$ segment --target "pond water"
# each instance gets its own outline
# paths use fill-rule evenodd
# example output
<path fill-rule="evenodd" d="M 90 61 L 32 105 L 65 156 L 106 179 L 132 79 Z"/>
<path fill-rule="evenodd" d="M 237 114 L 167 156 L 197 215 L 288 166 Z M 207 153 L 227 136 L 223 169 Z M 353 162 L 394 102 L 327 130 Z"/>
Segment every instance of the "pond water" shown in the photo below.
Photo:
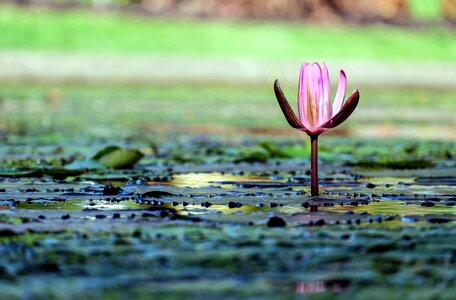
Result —
<path fill-rule="evenodd" d="M 367 179 L 347 182 L 350 186 L 344 187 L 343 182 L 335 182 L 335 188 L 327 183 L 320 197 L 309 197 L 309 186 L 303 183 L 297 183 L 284 178 L 272 180 L 268 177 L 256 175 L 238 175 L 213 172 L 209 173 L 197 173 L 175 174 L 167 181 L 142 183 L 138 186 L 130 183 L 121 185 L 114 194 L 104 192 L 107 186 L 88 181 L 80 183 L 64 183 L 31 184 L 26 181 L 10 183 L 0 197 L 3 209 L 13 208 L 18 209 L 89 211 L 141 210 L 167 208 L 183 215 L 219 214 L 224 215 L 235 214 L 249 221 L 250 214 L 303 214 L 311 213 L 305 203 L 310 203 L 320 207 L 315 215 L 327 213 L 348 213 L 393 216 L 402 216 L 402 222 L 412 222 L 416 216 L 450 214 L 456 214 L 456 197 L 449 195 L 436 196 L 436 187 L 431 193 L 428 187 L 423 191 L 421 186 L 411 184 L 415 178 L 369 178 L 370 183 L 374 182 L 378 185 L 375 189 L 375 193 L 366 190 L 365 185 Z M 143 196 L 149 192 L 153 192 L 152 196 Z M 437 184 L 439 188 L 447 189 L 447 187 Z"/>
<path fill-rule="evenodd" d="M 201 94 L 201 87 L 129 87 L 12 85 L 1 91 L 0 118 L 0 298 L 11 299 L 122 298 L 184 298 L 191 293 L 197 299 L 263 298 L 269 294 L 291 299 L 297 295 L 316 299 L 453 298 L 456 293 L 456 178 L 453 91 L 443 91 L 366 89 L 359 109 L 351 120 L 332 136 L 322 137 L 320 145 L 320 197 L 310 197 L 307 141 L 286 127 L 268 87 L 211 87 Z M 227 96 L 221 107 L 220 91 Z M 354 133 L 359 134 L 357 138 L 346 136 Z"/>

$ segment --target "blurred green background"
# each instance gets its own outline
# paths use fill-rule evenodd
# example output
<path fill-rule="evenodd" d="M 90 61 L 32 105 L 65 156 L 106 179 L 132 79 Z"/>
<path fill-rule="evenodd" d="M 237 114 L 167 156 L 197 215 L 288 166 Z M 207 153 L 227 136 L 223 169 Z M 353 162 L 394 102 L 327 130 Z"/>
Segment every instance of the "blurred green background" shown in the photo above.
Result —
<path fill-rule="evenodd" d="M 28 1 L 7 1 L 0 6 L 0 131 L 4 134 L 32 135 L 54 133 L 69 135 L 123 136 L 138 132 L 161 131 L 219 134 L 295 134 L 285 122 L 272 93 L 272 80 L 279 78 L 290 101 L 296 102 L 297 81 L 300 64 L 306 61 L 323 61 L 328 63 L 333 85 L 337 84 L 339 68 L 345 69 L 348 77 L 348 88 L 361 90 L 361 103 L 353 117 L 332 134 L 382 137 L 393 136 L 432 139 L 456 139 L 455 127 L 456 55 L 455 21 L 456 1 L 419 0 L 348 1 L 344 0 L 312 1 L 258 1 L 146 0 Z"/>

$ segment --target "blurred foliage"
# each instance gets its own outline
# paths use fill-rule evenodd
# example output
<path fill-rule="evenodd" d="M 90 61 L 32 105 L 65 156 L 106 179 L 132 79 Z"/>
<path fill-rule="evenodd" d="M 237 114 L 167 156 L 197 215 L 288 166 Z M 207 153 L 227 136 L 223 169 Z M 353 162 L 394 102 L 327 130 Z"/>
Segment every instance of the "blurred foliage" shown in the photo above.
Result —
<path fill-rule="evenodd" d="M 234 0 L 227 1 L 208 0 L 12 0 L 8 2 L 31 5 L 44 5 L 67 8 L 76 6 L 91 7 L 98 9 L 117 9 L 122 8 L 128 11 L 134 11 L 154 15 L 188 16 L 195 17 L 218 17 L 242 19 L 254 18 L 273 19 L 301 19 L 317 21 L 336 22 L 347 20 L 351 22 L 371 22 L 382 21 L 400 23 L 409 21 L 410 17 L 421 19 L 434 19 L 441 15 L 439 6 L 452 1 L 442 0 L 363 0 L 358 1 L 346 0 Z"/>
<path fill-rule="evenodd" d="M 442 6 L 441 8 L 444 18 L 454 24 L 456 24 L 456 1 L 454 0 L 443 0 L 442 2 Z"/>
<path fill-rule="evenodd" d="M 453 60 L 456 56 L 456 40 L 450 30 L 440 27 L 421 28 L 413 30 L 405 28 L 386 26 L 326 26 L 279 23 L 265 23 L 167 20 L 163 19 L 147 19 L 115 14 L 98 14 L 91 12 L 76 10 L 62 11 L 30 10 L 0 5 L 0 49 L 16 49 L 102 53 L 157 54 L 208 55 L 237 57 L 244 56 L 263 58 L 300 58 L 304 55 L 310 59 L 309 54 L 317 55 L 321 58 L 384 59 L 429 60 Z"/>
<path fill-rule="evenodd" d="M 441 18 L 445 10 L 440 8 L 446 0 L 441 1 L 429 0 L 408 0 L 409 4 L 410 13 L 418 19 L 427 20 L 437 20 Z"/>

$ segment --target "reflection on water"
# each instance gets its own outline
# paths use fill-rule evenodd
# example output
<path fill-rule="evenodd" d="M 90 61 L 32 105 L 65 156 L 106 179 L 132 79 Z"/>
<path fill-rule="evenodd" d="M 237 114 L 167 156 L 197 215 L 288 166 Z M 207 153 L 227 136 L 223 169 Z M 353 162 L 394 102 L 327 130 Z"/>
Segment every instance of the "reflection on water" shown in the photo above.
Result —
<path fill-rule="evenodd" d="M 242 182 L 249 181 L 249 182 L 256 181 L 265 181 L 265 177 L 253 176 L 238 175 L 228 174 L 223 174 L 219 172 L 213 172 L 211 173 L 194 173 L 178 174 L 174 175 L 172 180 L 165 183 L 163 182 L 150 182 L 148 183 L 154 185 L 152 184 L 170 185 L 178 187 L 189 187 L 196 188 L 213 185 L 218 185 L 222 187 L 229 187 L 232 185 L 223 185 L 217 184 L 217 182 L 230 181 Z"/>
<path fill-rule="evenodd" d="M 386 176 L 382 176 L 380 177 L 373 177 L 361 178 L 357 180 L 360 182 L 367 182 L 380 186 L 384 186 L 389 184 L 392 185 L 396 185 L 400 182 L 408 184 L 413 184 L 415 179 L 416 178 L 408 177 L 400 177 Z"/>
<path fill-rule="evenodd" d="M 18 209 L 80 210 L 114 210 L 147 209 L 151 207 L 176 210 L 179 215 L 218 215 L 216 214 L 230 215 L 230 218 L 236 218 L 236 214 L 241 215 L 248 215 L 255 220 L 255 213 L 266 213 L 301 214 L 310 213 L 308 209 L 301 207 L 303 201 L 313 201 L 308 194 L 296 198 L 296 202 L 288 202 L 284 205 L 269 205 L 268 199 L 264 199 L 256 205 L 246 202 L 247 197 L 231 198 L 230 200 L 219 197 L 213 201 L 209 199 L 208 205 L 202 205 L 200 200 L 196 201 L 189 199 L 189 195 L 166 199 L 161 199 L 164 203 L 159 205 L 136 202 L 133 198 L 120 200 L 116 199 L 89 199 L 85 197 L 54 200 L 53 198 L 46 198 L 50 195 L 44 194 L 43 198 L 33 199 L 29 198 L 25 201 L 19 201 L 13 206 Z M 382 199 L 378 202 L 371 202 L 367 205 L 339 205 L 329 206 L 321 205 L 318 209 L 320 213 L 342 213 L 350 211 L 357 213 L 367 213 L 372 215 L 409 216 L 413 215 L 448 214 L 456 215 L 456 206 L 447 206 L 440 202 L 431 207 L 424 207 L 419 205 L 425 198 L 420 197 L 405 201 L 402 199 L 392 200 L 387 197 L 376 197 Z M 210 187 L 209 192 L 202 188 L 204 196 L 210 197 L 218 187 L 228 190 L 233 190 L 234 185 L 229 182 L 283 182 L 283 180 L 271 180 L 267 177 L 226 174 L 218 172 L 211 173 L 198 173 L 176 174 L 169 182 L 149 182 L 149 185 L 167 185 L 177 188 L 187 187 L 196 189 L 215 185 L 216 189 Z M 383 177 L 384 181 L 390 182 L 397 187 L 399 178 L 389 177 Z M 9 209 L 13 205 L 9 202 L 0 207 L 0 209 Z M 383 187 L 377 187 L 373 190 L 386 189 Z M 327 201 L 331 201 L 331 197 L 341 197 L 339 196 L 330 196 Z M 13 189 L 14 183 L 6 189 Z M 374 182 L 373 178 L 369 178 L 369 182 Z M 339 185 L 335 189 L 343 189 Z M 286 197 L 274 198 L 280 200 Z M 68 183 L 65 187 L 72 187 Z M 392 196 L 389 198 L 394 198 L 397 193 Z M 123 183 L 119 182 L 119 187 Z"/>
<path fill-rule="evenodd" d="M 266 212 L 272 209 L 268 207 L 259 207 L 248 205 L 244 205 L 238 208 L 230 208 L 226 205 L 212 205 L 207 208 L 202 207 L 199 205 L 190 205 L 178 211 L 180 215 L 193 215 L 213 213 L 214 214 L 233 214 L 240 213 L 247 214 L 257 212 Z"/>
<path fill-rule="evenodd" d="M 431 207 L 423 207 L 417 204 L 406 204 L 405 202 L 398 200 L 384 200 L 374 203 L 370 203 L 369 205 L 355 206 L 342 206 L 324 207 L 320 207 L 320 211 L 325 212 L 343 212 L 352 211 L 356 213 L 361 213 L 366 212 L 372 214 L 395 215 L 415 215 L 438 214 L 456 214 L 456 206 L 452 206 L 438 205 Z"/>
<path fill-rule="evenodd" d="M 208 208 L 202 207 L 199 205 L 189 205 L 182 209 L 177 208 L 180 215 L 187 215 L 210 214 L 222 214 L 226 215 L 231 214 L 251 214 L 267 212 L 284 213 L 290 214 L 303 212 L 303 208 L 299 207 L 284 206 L 282 207 L 272 208 L 268 206 L 263 206 L 243 205 L 237 208 L 231 208 L 226 205 L 212 205 Z"/>
<path fill-rule="evenodd" d="M 79 199 L 73 199 L 62 202 L 49 201 L 21 202 L 17 204 L 16 209 L 62 210 L 71 211 L 94 211 L 141 210 L 153 209 L 151 210 L 176 210 L 177 215 L 184 216 L 202 216 L 206 220 L 251 224 L 258 223 L 264 223 L 271 214 L 282 214 L 290 216 L 291 219 L 286 218 L 288 225 L 301 224 L 300 221 L 293 220 L 293 215 L 300 215 L 302 220 L 303 216 L 312 216 L 313 213 L 299 206 L 285 206 L 272 208 L 268 206 L 264 206 L 242 205 L 238 207 L 231 208 L 227 205 L 212 205 L 208 207 L 204 207 L 198 204 L 191 204 L 184 206 L 180 204 L 176 206 L 169 204 L 157 205 L 141 204 L 133 200 L 127 200 L 118 202 L 114 202 L 99 200 L 94 201 Z M 320 207 L 315 220 L 322 218 L 326 219 L 327 224 L 335 224 L 331 220 L 338 220 L 341 213 L 351 211 L 356 214 L 367 213 L 374 215 L 402 216 L 402 218 L 396 218 L 385 224 L 374 222 L 370 224 L 366 221 L 362 221 L 364 225 L 374 226 L 402 227 L 407 226 L 423 226 L 427 222 L 414 216 L 456 214 L 456 207 L 450 207 L 442 205 L 437 205 L 433 207 L 422 207 L 416 204 L 408 205 L 401 201 L 395 200 L 383 200 L 379 202 L 361 206 L 342 206 Z M 299 286 L 299 293 L 314 293 L 321 288 L 314 285 L 314 283 L 306 283 Z M 330 291 L 336 291 L 332 287 Z"/>
<path fill-rule="evenodd" d="M 60 201 L 48 201 L 48 200 L 29 202 L 20 202 L 14 207 L 17 209 L 32 209 L 55 210 L 71 210 L 75 211 L 88 210 L 116 210 L 139 209 L 146 209 L 149 205 L 140 204 L 135 201 L 131 200 L 127 200 L 118 202 L 114 202 L 99 200 L 94 201 L 82 199 L 70 199 L 72 200 Z"/>

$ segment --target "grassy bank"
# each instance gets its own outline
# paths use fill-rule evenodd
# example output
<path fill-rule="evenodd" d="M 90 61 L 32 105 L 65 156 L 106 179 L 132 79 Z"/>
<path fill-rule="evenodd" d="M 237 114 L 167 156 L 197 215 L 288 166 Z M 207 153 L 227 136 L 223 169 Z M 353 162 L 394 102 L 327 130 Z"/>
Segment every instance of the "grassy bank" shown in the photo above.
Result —
<path fill-rule="evenodd" d="M 321 59 L 345 58 L 360 59 L 401 59 L 413 61 L 430 61 L 434 60 L 449 61 L 456 59 L 456 39 L 450 29 L 442 28 L 410 29 L 385 26 L 320 26 L 304 24 L 270 23 L 251 23 L 208 21 L 182 21 L 158 19 L 149 19 L 123 15 L 94 13 L 86 11 L 64 11 L 30 10 L 8 6 L 0 5 L 0 50 L 30 50 L 98 53 L 145 54 L 150 53 L 161 54 L 198 55 L 240 57 L 258 57 L 276 59 L 290 58 Z"/>

